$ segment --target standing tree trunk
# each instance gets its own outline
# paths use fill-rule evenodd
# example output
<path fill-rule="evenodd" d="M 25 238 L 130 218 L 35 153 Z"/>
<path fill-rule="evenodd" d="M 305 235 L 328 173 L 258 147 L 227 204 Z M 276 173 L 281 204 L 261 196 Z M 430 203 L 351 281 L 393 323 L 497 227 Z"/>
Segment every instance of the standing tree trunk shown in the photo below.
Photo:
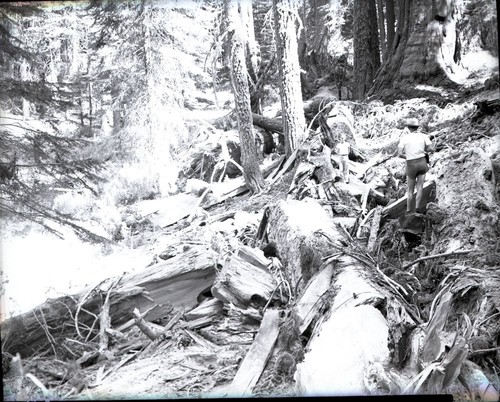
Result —
<path fill-rule="evenodd" d="M 354 68 L 353 95 L 354 99 L 361 100 L 363 99 L 372 86 L 376 73 L 380 66 L 379 43 L 376 16 L 375 0 L 354 0 L 354 38 L 353 42 L 354 48 Z"/>
<path fill-rule="evenodd" d="M 257 89 L 257 84 L 259 80 L 259 73 L 261 61 L 260 49 L 255 37 L 255 33 L 253 12 L 252 1 L 244 1 L 240 3 L 240 13 L 245 31 L 243 38 L 245 42 L 246 66 L 247 66 L 248 74 L 252 87 L 250 90 L 251 110 L 255 113 L 262 114 L 262 107 L 261 102 L 262 92 Z"/>
<path fill-rule="evenodd" d="M 387 58 L 387 49 L 388 45 L 386 41 L 385 17 L 384 15 L 383 0 L 377 0 L 378 16 L 378 20 L 380 39 L 380 45 L 381 49 L 382 59 L 384 62 Z"/>
<path fill-rule="evenodd" d="M 241 157 L 244 173 L 245 182 L 247 186 L 252 193 L 257 193 L 261 191 L 264 186 L 264 180 L 259 165 L 259 159 L 255 137 L 253 130 L 253 125 L 246 65 L 244 44 L 242 36 L 242 30 L 243 26 L 242 21 L 241 10 L 237 0 L 226 0 L 226 6 L 229 34 L 228 38 L 231 47 L 230 56 L 231 81 L 235 100 L 236 110 L 239 132 L 241 151 Z"/>
<path fill-rule="evenodd" d="M 386 47 L 387 51 L 387 56 L 390 57 L 391 51 L 394 44 L 395 30 L 395 9 L 394 0 L 386 0 L 386 14 L 387 36 L 387 43 Z"/>
<path fill-rule="evenodd" d="M 390 56 L 377 75 L 374 85 L 369 95 L 390 87 L 394 87 L 395 83 L 406 81 L 416 83 L 424 83 L 432 85 L 454 84 L 454 73 L 459 69 L 454 59 L 457 42 L 456 26 L 457 12 L 456 0 L 418 0 L 412 1 L 406 0 L 400 4 L 396 35 Z"/>
<path fill-rule="evenodd" d="M 273 6 L 276 46 L 278 60 L 280 83 L 280 90 L 283 121 L 283 130 L 285 138 L 285 153 L 288 158 L 298 146 L 300 141 L 305 137 L 305 119 L 304 117 L 298 55 L 296 24 L 298 14 L 296 2 L 293 0 L 273 0 Z"/>

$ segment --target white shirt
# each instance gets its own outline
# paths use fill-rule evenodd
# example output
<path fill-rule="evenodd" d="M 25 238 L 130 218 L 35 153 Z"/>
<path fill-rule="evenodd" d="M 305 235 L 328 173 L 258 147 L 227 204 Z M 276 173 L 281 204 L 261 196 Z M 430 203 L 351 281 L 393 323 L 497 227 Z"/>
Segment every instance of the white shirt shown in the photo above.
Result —
<path fill-rule="evenodd" d="M 337 148 L 337 150 L 340 155 L 344 155 L 344 156 L 349 154 L 349 143 L 347 142 L 341 142 L 343 143 L 339 143 L 336 148 Z"/>
<path fill-rule="evenodd" d="M 425 148 L 432 145 L 429 136 L 420 132 L 409 132 L 401 137 L 399 144 L 399 149 L 404 149 L 404 153 L 407 160 L 411 160 L 420 158 L 425 156 Z"/>

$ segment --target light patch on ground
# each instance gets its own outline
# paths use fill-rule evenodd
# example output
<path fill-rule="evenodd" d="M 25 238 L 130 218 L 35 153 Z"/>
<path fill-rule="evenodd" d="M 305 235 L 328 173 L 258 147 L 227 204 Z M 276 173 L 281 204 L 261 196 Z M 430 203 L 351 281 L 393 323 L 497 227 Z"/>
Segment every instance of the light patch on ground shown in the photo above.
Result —
<path fill-rule="evenodd" d="M 463 56 L 461 60 L 461 64 L 467 69 L 472 72 L 497 72 L 499 63 L 498 57 L 493 56 L 490 52 L 486 50 L 481 51 L 473 52 L 468 53 Z"/>
<path fill-rule="evenodd" d="M 2 297 L 1 320 L 30 310 L 50 298 L 77 293 L 89 285 L 98 283 L 104 279 L 143 268 L 150 262 L 150 256 L 141 249 L 128 249 L 118 248 L 108 255 L 103 255 L 100 246 L 84 243 L 69 231 L 65 233 L 66 241 L 47 233 L 33 229 L 25 237 L 15 237 L 3 238 L 1 245 L 2 289 L 4 293 Z"/>

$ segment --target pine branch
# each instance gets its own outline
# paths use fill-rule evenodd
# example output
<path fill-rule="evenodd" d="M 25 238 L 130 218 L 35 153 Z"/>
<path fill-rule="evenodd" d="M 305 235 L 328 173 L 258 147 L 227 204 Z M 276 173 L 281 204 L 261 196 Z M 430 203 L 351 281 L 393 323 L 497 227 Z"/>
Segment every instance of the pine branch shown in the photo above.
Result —
<path fill-rule="evenodd" d="M 9 186 L 2 186 L 2 192 L 10 196 L 10 200 L 3 200 L 12 202 L 12 201 L 27 208 L 37 214 L 28 214 L 13 208 L 8 205 L 0 199 L 0 211 L 9 212 L 39 224 L 48 229 L 53 233 L 57 234 L 58 232 L 45 224 L 39 219 L 41 217 L 60 224 L 64 226 L 69 226 L 84 240 L 103 243 L 113 243 L 112 241 L 94 233 L 69 220 L 58 212 L 51 209 L 26 196 L 17 194 L 9 189 Z"/>

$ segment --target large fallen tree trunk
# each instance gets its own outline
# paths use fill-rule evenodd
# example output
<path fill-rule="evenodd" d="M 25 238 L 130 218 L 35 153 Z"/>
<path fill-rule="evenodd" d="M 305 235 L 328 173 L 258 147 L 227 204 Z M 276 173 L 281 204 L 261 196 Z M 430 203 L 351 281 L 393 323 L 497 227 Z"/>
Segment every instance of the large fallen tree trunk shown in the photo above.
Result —
<path fill-rule="evenodd" d="M 466 143 L 462 148 L 454 152 L 444 150 L 442 155 L 436 164 L 436 203 L 442 213 L 443 219 L 434 226 L 439 235 L 439 239 L 435 247 L 434 251 L 438 253 L 446 252 L 463 247 L 483 247 L 498 240 L 496 230 L 499 218 L 499 209 L 495 195 L 495 179 L 491 160 L 481 148 L 471 148 Z"/>
<path fill-rule="evenodd" d="M 304 102 L 304 112 L 306 119 L 311 120 L 315 117 L 317 113 L 321 111 L 325 113 L 331 109 L 331 106 L 326 109 L 325 110 L 325 106 L 336 100 L 334 97 L 316 97 L 308 101 Z M 281 135 L 283 134 L 283 126 L 281 117 L 275 117 L 273 118 L 254 113 L 252 113 L 253 123 L 255 125 L 271 132 L 277 133 Z"/>
<path fill-rule="evenodd" d="M 422 391 L 433 393 L 440 392 L 457 383 L 459 370 L 467 355 L 467 342 L 470 332 L 456 335 L 456 343 L 444 342 L 443 336 L 453 339 L 444 329 L 452 301 L 452 294 L 445 294 L 426 326 L 404 298 L 410 296 L 407 287 L 399 284 L 381 272 L 375 260 L 355 247 L 347 234 L 332 224 L 324 210 L 312 200 L 280 202 L 268 210 L 269 219 L 268 238 L 276 243 L 276 248 L 285 268 L 295 274 L 295 285 L 301 279 L 308 283 L 303 292 L 297 285 L 299 299 L 293 307 L 298 318 L 299 333 L 304 333 L 311 322 L 310 339 L 304 359 L 296 366 L 295 379 L 298 393 L 304 395 L 352 395 L 412 393 Z M 405 367 L 405 375 L 400 375 L 390 369 L 394 366 Z M 311 266 L 316 266 L 320 272 L 309 281 Z M 321 263 L 311 264 L 311 255 L 322 256 Z M 326 244 L 315 243 L 317 233 L 327 240 Z M 416 341 L 421 347 L 413 347 Z"/>
<path fill-rule="evenodd" d="M 212 286 L 215 277 L 216 253 L 205 246 L 196 246 L 166 261 L 153 265 L 138 273 L 125 275 L 121 277 L 115 289 L 111 291 L 109 301 L 109 314 L 112 326 L 116 326 L 134 318 L 133 311 L 135 307 L 141 312 L 149 311 L 144 318 L 150 321 L 167 316 L 173 309 L 189 311 L 197 305 L 197 297 Z M 84 338 L 88 336 L 88 330 L 99 316 L 107 291 L 105 282 L 84 291 L 80 294 L 47 300 L 44 304 L 28 312 L 4 321 L 1 326 L 2 351 L 14 355 L 18 352 L 23 358 L 41 350 L 51 350 L 56 352 L 66 337 L 80 335 Z M 112 278 L 110 283 L 115 283 L 117 278 Z M 99 328 L 94 330 L 98 335 Z"/>
<path fill-rule="evenodd" d="M 328 240 L 321 234 L 320 230 L 327 232 L 332 231 L 332 224 L 322 206 L 312 199 L 306 199 L 302 201 L 291 200 L 287 202 L 281 201 L 269 208 L 267 232 L 269 242 L 275 244 L 278 256 L 281 260 L 285 268 L 284 274 L 289 282 L 291 289 L 299 293 L 305 286 L 309 280 L 320 268 L 323 263 L 322 259 L 329 253 Z"/>
<path fill-rule="evenodd" d="M 277 133 L 281 135 L 283 134 L 283 126 L 281 117 L 272 118 L 263 116 L 252 112 L 253 124 L 271 132 Z"/>
<path fill-rule="evenodd" d="M 298 319 L 298 332 L 303 333 L 311 326 L 310 340 L 303 363 L 299 363 L 295 377 L 298 392 L 305 395 L 369 394 L 381 383 L 389 378 L 389 362 L 403 359 L 404 352 L 397 353 L 394 349 L 404 351 L 407 334 L 419 321 L 407 312 L 411 310 L 401 295 L 406 289 L 378 271 L 374 263 L 370 264 L 369 256 L 354 257 L 344 252 L 350 240 L 348 235 L 329 218 L 325 210 L 314 200 L 307 199 L 303 201 L 280 201 L 268 210 L 268 239 L 274 243 L 284 268 L 290 275 L 291 289 L 297 289 L 294 309 Z M 401 387 L 398 379 L 391 379 L 388 385 L 394 393 Z M 328 305 L 330 311 L 325 315 L 324 311 Z M 371 382 L 367 390 L 367 377 Z"/>

